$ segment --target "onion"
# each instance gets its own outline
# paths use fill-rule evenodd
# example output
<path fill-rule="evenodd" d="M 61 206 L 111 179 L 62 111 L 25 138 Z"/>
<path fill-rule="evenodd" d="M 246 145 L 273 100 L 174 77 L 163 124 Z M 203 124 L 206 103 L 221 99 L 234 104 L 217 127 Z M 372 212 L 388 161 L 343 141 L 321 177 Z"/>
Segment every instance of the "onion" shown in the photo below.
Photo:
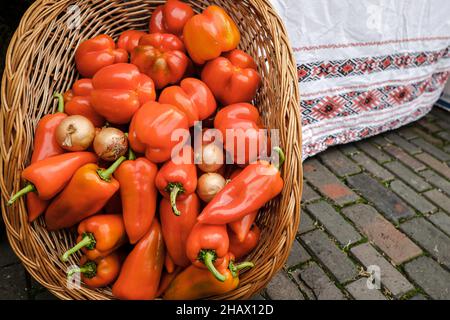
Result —
<path fill-rule="evenodd" d="M 114 161 L 126 153 L 128 146 L 128 141 L 126 135 L 120 130 L 116 128 L 110 127 L 105 127 L 100 130 L 95 137 L 93 145 L 94 150 L 99 157 L 104 160 L 109 161 Z"/>
<path fill-rule="evenodd" d="M 198 165 L 199 169 L 205 172 L 215 172 L 219 170 L 223 166 L 224 158 L 223 149 L 214 143 L 211 143 L 203 146 L 201 152 L 200 162 Z"/>
<path fill-rule="evenodd" d="M 91 145 L 95 135 L 95 128 L 91 121 L 85 117 L 80 115 L 73 115 L 65 118 L 61 122 L 56 129 L 55 134 L 57 143 L 64 149 L 70 151 L 82 151 L 87 149 Z"/>
<path fill-rule="evenodd" d="M 226 181 L 223 176 L 217 173 L 204 173 L 198 180 L 197 189 L 197 193 L 200 198 L 205 202 L 210 202 L 219 191 L 226 185 Z"/>

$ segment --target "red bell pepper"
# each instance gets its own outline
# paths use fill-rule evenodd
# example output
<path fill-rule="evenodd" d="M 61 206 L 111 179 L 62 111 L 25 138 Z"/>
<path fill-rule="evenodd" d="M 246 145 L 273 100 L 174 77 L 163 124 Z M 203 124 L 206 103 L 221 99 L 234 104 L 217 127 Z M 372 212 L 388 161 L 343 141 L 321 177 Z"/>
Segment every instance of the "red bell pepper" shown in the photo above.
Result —
<path fill-rule="evenodd" d="M 159 163 L 167 161 L 171 157 L 172 149 L 180 142 L 172 140 L 172 134 L 175 130 L 182 129 L 188 132 L 188 121 L 185 114 L 175 107 L 171 105 L 154 102 L 150 102 L 143 105 L 134 115 L 130 124 L 129 137 L 130 144 L 133 150 L 140 153 L 145 153 L 146 158 L 155 163 Z"/>
<path fill-rule="evenodd" d="M 131 64 L 125 63 L 120 63 L 105 67 L 95 74 L 92 80 L 93 88 L 91 95 L 91 104 L 95 111 L 111 123 L 118 124 L 124 124 L 129 122 L 134 114 L 141 106 L 147 102 L 155 100 L 156 96 L 153 80 L 144 74 L 140 73 L 137 67 Z"/>
<path fill-rule="evenodd" d="M 165 88 L 161 93 L 159 99 L 159 103 L 164 103 L 171 104 L 175 106 L 185 113 L 189 121 L 189 127 L 193 126 L 196 121 L 204 120 L 210 116 L 215 112 L 217 105 L 213 95 L 211 91 L 205 83 L 195 78 L 186 78 L 181 81 L 180 86 L 173 86 Z"/>
<path fill-rule="evenodd" d="M 179 209 L 177 209 L 176 200 L 181 200 L 194 193 L 195 193 L 197 186 L 197 171 L 193 157 L 193 151 L 191 147 L 185 149 L 187 152 L 187 157 L 189 157 L 190 161 L 182 161 L 181 159 L 175 158 L 168 161 L 163 165 L 156 176 L 155 182 L 156 186 L 160 192 L 165 198 L 170 199 L 173 213 L 179 217 L 180 213 Z"/>
<path fill-rule="evenodd" d="M 261 78 L 257 70 L 257 66 L 252 57 L 239 49 L 236 49 L 226 53 L 222 56 L 208 62 L 203 69 L 201 76 L 202 81 L 206 83 L 213 93 L 217 100 L 224 105 L 228 105 L 241 102 L 250 102 L 255 96 L 256 92 L 259 87 L 261 82 Z"/>
<path fill-rule="evenodd" d="M 187 239 L 186 246 L 186 252 L 187 256 L 195 266 L 208 269 L 215 277 L 218 280 L 223 282 L 226 278 L 215 268 L 222 263 L 228 252 L 229 248 L 229 239 L 225 225 L 212 225 L 197 223 L 192 229 Z"/>
<path fill-rule="evenodd" d="M 105 118 L 98 114 L 93 108 L 91 104 L 91 93 L 93 89 L 92 80 L 87 78 L 77 80 L 73 85 L 71 89 L 64 93 L 65 110 L 68 115 L 81 115 L 87 118 L 92 122 L 95 127 L 102 127 L 105 123 Z"/>
<path fill-rule="evenodd" d="M 128 62 L 128 53 L 122 49 L 117 49 L 113 39 L 109 36 L 105 34 L 102 34 L 84 41 L 80 44 L 75 52 L 75 61 L 77 69 L 82 76 L 88 78 L 93 77 L 95 73 L 104 67 L 115 63 Z"/>
<path fill-rule="evenodd" d="M 144 33 L 146 32 L 135 30 L 127 30 L 122 33 L 119 38 L 117 43 L 117 47 L 126 50 L 130 55 L 134 49 L 138 46 L 140 38 L 148 33 Z"/>
<path fill-rule="evenodd" d="M 232 50 L 236 48 L 240 40 L 240 34 L 236 25 L 229 15 L 221 8 L 212 4 L 200 14 L 194 16 L 188 20 L 183 29 L 183 38 L 188 52 L 193 61 L 198 64 L 202 64 L 207 61 L 219 57 L 224 52 Z"/>
<path fill-rule="evenodd" d="M 185 50 L 183 42 L 175 35 L 164 33 L 154 33 L 141 37 L 139 44 L 133 51 L 131 55 L 131 63 L 135 64 L 140 70 L 154 80 L 156 88 L 160 89 L 168 85 L 177 83 L 181 80 L 187 69 L 189 62 L 189 58 L 184 54 Z"/>
<path fill-rule="evenodd" d="M 186 254 L 186 247 L 187 239 L 196 222 L 197 217 L 200 211 L 200 203 L 197 194 L 193 193 L 182 200 L 177 200 L 177 207 L 180 212 L 180 216 L 174 216 L 170 202 L 170 201 L 164 198 L 161 200 L 159 210 L 163 235 L 167 251 L 174 262 L 177 266 L 186 267 L 190 264 L 190 261 Z"/>
<path fill-rule="evenodd" d="M 194 15 L 194 12 L 190 5 L 181 1 L 175 0 L 168 0 L 165 4 L 157 7 L 156 8 L 152 15 L 149 23 L 149 27 L 150 33 L 169 33 L 174 34 L 178 36 L 182 35 L 184 26 L 189 19 Z"/>
<path fill-rule="evenodd" d="M 242 241 L 232 232 L 229 233 L 229 240 L 230 242 L 229 247 L 229 251 L 234 254 L 237 260 L 238 260 L 250 253 L 254 249 L 255 249 L 258 244 L 260 237 L 260 230 L 257 225 L 253 225 L 253 226 L 247 234 L 246 238 Z"/>

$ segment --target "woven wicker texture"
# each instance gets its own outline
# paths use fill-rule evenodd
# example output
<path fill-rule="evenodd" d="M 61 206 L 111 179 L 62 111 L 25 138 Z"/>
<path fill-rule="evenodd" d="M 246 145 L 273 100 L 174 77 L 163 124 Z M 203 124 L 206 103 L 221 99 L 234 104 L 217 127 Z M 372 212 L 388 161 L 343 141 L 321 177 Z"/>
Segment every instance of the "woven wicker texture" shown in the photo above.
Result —
<path fill-rule="evenodd" d="M 112 299 L 110 289 L 93 290 L 83 287 L 79 289 L 68 289 L 65 272 L 69 264 L 78 262 L 79 256 L 72 257 L 70 263 L 64 264 L 57 258 L 75 243 L 75 232 L 71 231 L 47 232 L 42 217 L 30 225 L 27 221 L 25 202 L 23 198 L 11 207 L 6 207 L 6 200 L 21 187 L 20 173 L 29 163 L 31 157 L 34 129 L 40 118 L 56 109 L 56 102 L 52 97 L 53 93 L 66 91 L 78 77 L 74 62 L 75 49 L 81 41 L 101 33 L 106 33 L 116 39 L 121 32 L 128 29 L 148 30 L 149 17 L 156 6 L 164 1 L 134 0 L 129 1 L 97 0 L 37 0 L 24 15 L 8 49 L 2 82 L 0 123 L 1 135 L 1 208 L 11 246 L 31 275 L 60 299 Z M 286 153 L 286 160 L 282 172 L 285 182 L 284 192 L 261 211 L 258 222 L 262 230 L 262 239 L 250 259 L 255 262 L 256 267 L 242 274 L 240 286 L 230 293 L 213 298 L 228 299 L 239 299 L 248 298 L 265 287 L 272 277 L 285 263 L 295 236 L 300 217 L 300 207 L 302 184 L 301 149 L 301 128 L 296 71 L 284 26 L 267 0 L 218 1 L 189 1 L 197 13 L 213 2 L 227 10 L 238 25 L 242 35 L 240 47 L 256 59 L 263 81 L 255 102 L 262 113 L 264 121 L 268 128 L 280 128 L 280 142 Z M 78 5 L 81 14 L 79 28 L 72 28 L 77 21 L 69 7 L 74 4 Z"/>

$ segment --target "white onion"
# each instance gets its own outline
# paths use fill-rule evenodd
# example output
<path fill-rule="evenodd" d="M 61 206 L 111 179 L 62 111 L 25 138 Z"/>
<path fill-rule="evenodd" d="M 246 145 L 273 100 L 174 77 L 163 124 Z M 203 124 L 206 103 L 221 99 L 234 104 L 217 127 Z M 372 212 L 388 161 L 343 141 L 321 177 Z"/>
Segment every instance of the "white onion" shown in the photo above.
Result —
<path fill-rule="evenodd" d="M 57 143 L 64 149 L 70 151 L 81 151 L 85 150 L 90 147 L 94 139 L 95 133 L 95 128 L 91 121 L 85 117 L 80 115 L 73 115 L 65 118 L 61 122 L 56 129 L 55 134 Z"/>
<path fill-rule="evenodd" d="M 114 161 L 126 153 L 128 146 L 128 141 L 126 135 L 120 130 L 116 128 L 110 127 L 105 127 L 100 130 L 95 137 L 93 145 L 94 150 L 99 157 L 104 160 L 109 161 Z"/>
<path fill-rule="evenodd" d="M 217 173 L 205 173 L 198 179 L 197 188 L 197 193 L 200 198 L 205 202 L 210 202 L 219 191 L 226 185 L 226 181 L 223 176 Z"/>
<path fill-rule="evenodd" d="M 214 143 L 209 143 L 211 144 L 204 145 L 202 148 L 200 162 L 198 165 L 199 169 L 205 172 L 215 172 L 219 170 L 223 166 L 224 158 L 223 149 Z"/>

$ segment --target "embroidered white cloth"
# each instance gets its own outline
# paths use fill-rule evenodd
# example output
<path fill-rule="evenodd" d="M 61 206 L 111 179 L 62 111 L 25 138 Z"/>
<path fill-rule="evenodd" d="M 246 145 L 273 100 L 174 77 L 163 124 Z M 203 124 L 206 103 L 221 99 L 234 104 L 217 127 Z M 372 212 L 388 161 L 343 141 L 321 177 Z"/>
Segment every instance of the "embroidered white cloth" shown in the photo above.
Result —
<path fill-rule="evenodd" d="M 303 130 L 303 155 L 304 159 L 320 152 L 332 145 L 347 143 L 394 129 L 416 120 L 427 113 L 439 97 L 449 76 L 450 66 L 449 48 L 450 44 L 450 1 L 444 0 L 271 0 L 286 25 L 297 63 L 301 102 Z"/>

